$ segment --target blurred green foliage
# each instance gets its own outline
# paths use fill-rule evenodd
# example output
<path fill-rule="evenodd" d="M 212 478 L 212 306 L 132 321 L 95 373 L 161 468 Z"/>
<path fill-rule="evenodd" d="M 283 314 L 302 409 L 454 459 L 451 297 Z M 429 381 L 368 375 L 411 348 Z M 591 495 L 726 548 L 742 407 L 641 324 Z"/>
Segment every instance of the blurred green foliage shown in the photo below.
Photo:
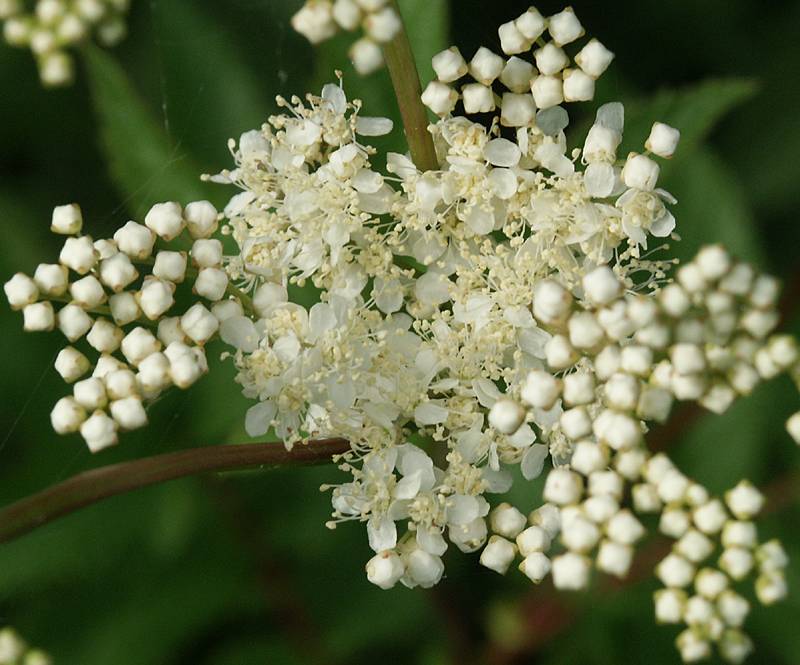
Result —
<path fill-rule="evenodd" d="M 656 583 L 649 581 L 577 597 L 553 606 L 549 589 L 534 590 L 515 575 L 505 579 L 480 568 L 475 557 L 447 556 L 448 576 L 436 591 L 378 591 L 365 581 L 362 566 L 369 554 L 363 529 L 349 524 L 329 533 L 324 527 L 329 498 L 317 488 L 338 475 L 331 467 L 242 474 L 177 482 L 109 500 L 0 548 L 0 623 L 10 623 L 66 665 L 212 665 L 397 662 L 422 664 L 504 662 L 562 664 L 675 663 L 674 630 L 654 626 L 650 598 Z M 88 48 L 76 86 L 62 91 L 42 91 L 28 53 L 0 49 L 0 210 L 2 279 L 57 254 L 57 240 L 48 233 L 49 210 L 56 204 L 79 200 L 91 233 L 102 237 L 158 200 L 206 196 L 221 205 L 232 192 L 199 182 L 197 175 L 229 166 L 226 139 L 261 124 L 276 107 L 273 97 L 315 90 L 342 68 L 348 93 L 365 100 L 365 114 L 397 116 L 385 71 L 361 81 L 345 63 L 346 39 L 336 39 L 315 54 L 287 24 L 301 0 L 138 0 L 133 3 L 128 41 L 111 53 Z M 687 257 L 703 242 L 718 241 L 786 278 L 797 292 L 798 198 L 796 157 L 800 152 L 800 57 L 796 49 L 800 3 L 747 0 L 578 2 L 572 2 L 588 30 L 617 52 L 618 59 L 598 91 L 601 102 L 619 98 L 627 104 L 627 146 L 640 146 L 655 118 L 678 125 L 685 136 L 678 155 L 665 170 L 664 186 L 678 197 L 678 256 Z M 19 316 L 0 307 L 0 329 L 5 350 L 0 361 L 0 501 L 6 503 L 90 467 L 191 445 L 241 440 L 245 401 L 236 394 L 230 367 L 221 365 L 190 394 L 172 394 L 154 406 L 152 428 L 126 437 L 123 446 L 92 459 L 78 438 L 58 439 L 49 431 L 48 410 L 64 389 L 52 368 L 58 337 L 22 335 Z M 781 382 L 763 388 L 723 418 L 685 419 L 668 444 L 683 468 L 719 492 L 745 476 L 763 486 L 799 464 L 800 456 L 781 426 L 798 404 L 793 388 Z M 529 0 L 401 0 L 425 78 L 430 55 L 453 41 L 469 55 L 479 44 L 496 45 L 495 26 L 526 9 Z M 756 611 L 751 622 L 759 664 L 796 665 L 800 651 L 800 594 L 795 593 L 785 605 Z M 764 522 L 765 534 L 781 536 L 797 559 L 800 555 L 797 501 Z M 516 499 L 534 508 L 541 489 L 535 485 Z M 399 149 L 399 131 L 378 147 Z M 538 5 L 544 13 L 561 6 L 549 0 Z M 797 566 L 790 569 L 791 586 L 800 586 Z M 797 332 L 797 313 L 791 311 L 788 325 Z"/>

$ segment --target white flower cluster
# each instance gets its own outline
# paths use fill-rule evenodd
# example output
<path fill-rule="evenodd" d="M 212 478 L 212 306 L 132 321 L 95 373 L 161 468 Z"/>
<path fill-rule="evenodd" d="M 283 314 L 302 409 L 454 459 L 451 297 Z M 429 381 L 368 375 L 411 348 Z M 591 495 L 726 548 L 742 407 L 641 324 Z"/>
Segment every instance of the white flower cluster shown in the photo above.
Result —
<path fill-rule="evenodd" d="M 93 240 L 89 235 L 80 235 L 83 221 L 81 210 L 75 203 L 54 208 L 51 231 L 67 236 L 56 264 L 39 264 L 32 277 L 18 272 L 3 286 L 11 308 L 23 311 L 25 331 L 50 331 L 57 327 L 70 343 L 58 354 L 54 367 L 65 381 L 73 385 L 73 396 L 61 398 L 51 413 L 52 426 L 60 435 L 79 431 L 93 453 L 117 443 L 117 431 L 141 428 L 147 424 L 146 405 L 171 386 L 187 389 L 208 370 L 203 346 L 216 335 L 221 321 L 244 312 L 240 300 L 230 296 L 229 279 L 223 267 L 223 243 L 211 236 L 218 228 L 218 212 L 208 201 L 196 201 L 183 208 L 175 202 L 157 204 L 147 213 L 143 225 L 130 220 L 109 239 Z M 179 314 L 174 314 L 181 287 L 191 287 L 196 302 Z M 192 241 L 190 252 L 168 249 L 186 229 Z"/>
<path fill-rule="evenodd" d="M 348 102 L 341 84 L 325 86 L 320 96 L 277 101 L 287 110 L 229 144 L 236 167 L 205 179 L 241 188 L 224 209 L 222 232 L 238 244 L 237 255 L 223 258 L 216 211 L 207 203 L 157 205 L 141 225 L 130 222 L 107 241 L 68 237 L 58 265 L 38 267 L 33 279 L 18 274 L 5 287 L 11 306 L 23 311 L 29 331 L 60 327 L 72 343 L 82 337 L 101 355 L 93 374 L 53 411 L 56 430 L 81 430 L 94 450 L 116 441 L 116 429 L 144 425 L 143 403 L 172 383 L 185 388 L 206 369 L 202 346 L 217 333 L 226 344 L 244 394 L 255 400 L 244 423 L 252 437 L 274 431 L 289 448 L 313 437 L 346 437 L 352 449 L 336 460 L 349 481 L 332 486 L 332 528 L 344 521 L 364 522 L 373 556 L 366 565 L 368 579 L 379 587 L 435 585 L 445 572 L 442 557 L 449 545 L 479 554 L 482 565 L 504 574 L 518 557 L 520 570 L 535 583 L 550 575 L 559 589 L 584 589 L 593 569 L 624 578 L 645 530 L 637 514 L 660 513 L 659 529 L 677 542 L 656 572 L 666 587 L 656 598 L 658 620 L 686 624 L 678 645 L 686 661 L 708 656 L 713 642 L 730 662 L 739 662 L 751 647 L 740 629 L 746 610 L 732 585 L 757 567 L 756 595 L 765 603 L 785 594 L 782 551 L 774 542 L 759 544 L 752 521 L 762 500 L 750 485 L 740 484 L 721 502 L 644 444 L 649 425 L 667 420 L 675 400 L 691 400 L 718 414 L 761 382 L 787 371 L 800 378 L 797 343 L 776 333 L 778 282 L 733 259 L 719 246 L 704 247 L 692 261 L 672 272 L 674 262 L 643 255 L 650 237 L 669 237 L 675 226 L 671 195 L 657 187 L 659 163 L 675 153 L 679 131 L 655 122 L 642 152 L 617 159 L 625 119 L 621 103 L 602 105 L 582 146 L 570 149 L 563 101 L 591 99 L 594 79 L 608 66 L 612 55 L 594 39 L 579 52 L 572 70 L 562 48 L 584 34 L 571 9 L 545 19 L 534 9 L 499 29 L 506 61 L 482 48 L 468 66 L 454 48 L 435 56 L 438 81 L 426 90 L 426 104 L 440 93 L 450 101 L 434 104 L 442 117 L 430 129 L 440 167 L 422 173 L 406 155 L 388 153 L 384 173 L 365 139 L 392 131 L 390 120 L 361 116 L 360 102 Z M 331 35 L 348 10 L 368 27 L 392 7 L 385 2 L 309 0 L 293 22 L 315 42 Z M 525 481 L 546 473 L 543 496 L 520 508 L 502 502 L 493 509 L 485 496 L 509 491 L 517 465 Z M 76 381 L 91 368 L 83 353 L 68 346 L 56 365 L 67 381 Z M 81 230 L 78 208 L 65 205 L 54 212 L 53 230 L 73 235 Z M 199 302 L 174 317 L 175 286 L 191 278 Z M 190 254 L 166 248 L 151 258 L 156 237 L 172 242 L 186 226 L 194 242 Z M 478 82 L 462 87 L 463 114 L 449 85 L 468 73 Z M 494 91 L 495 79 L 506 86 L 498 118 Z M 800 412 L 786 425 L 800 443 Z M 535 67 L 520 56 L 536 42 Z M 309 305 L 303 286 L 314 287 L 316 304 Z M 707 563 L 719 545 L 718 569 Z M 52 300 L 69 302 L 55 315 Z M 140 266 L 152 269 L 141 281 Z"/>
<path fill-rule="evenodd" d="M 122 40 L 126 34 L 125 15 L 128 10 L 130 0 L 35 0 L 35 8 L 31 11 L 24 0 L 0 0 L 0 20 L 3 24 L 3 35 L 8 44 L 15 47 L 30 48 L 37 61 L 42 84 L 46 86 L 63 86 L 72 82 L 74 75 L 74 64 L 68 49 L 86 40 L 94 33 L 99 41 L 106 46 L 113 46 Z"/>
<path fill-rule="evenodd" d="M 331 38 L 341 30 L 352 32 L 362 28 L 364 35 L 352 44 L 349 55 L 356 71 L 365 76 L 383 67 L 384 61 L 381 45 L 390 42 L 402 28 L 402 22 L 395 8 L 390 0 L 306 0 L 305 4 L 292 18 L 292 25 L 295 30 L 303 35 L 314 45 Z"/>
<path fill-rule="evenodd" d="M 432 63 L 438 79 L 428 85 L 422 96 L 423 102 L 436 114 L 442 117 L 449 115 L 461 100 L 465 115 L 482 114 L 496 114 L 505 127 L 529 127 L 538 119 L 539 123 L 557 123 L 565 114 L 559 106 L 565 102 L 591 101 L 594 97 L 595 82 L 608 67 L 615 56 L 597 40 L 592 38 L 572 59 L 563 48 L 572 44 L 586 33 L 571 7 L 547 18 L 543 17 L 536 8 L 532 7 L 516 19 L 501 26 L 499 30 L 500 46 L 507 59 L 485 47 L 480 47 L 468 64 L 457 47 L 452 47 L 436 55 Z M 473 82 L 462 83 L 467 76 Z M 547 32 L 549 41 L 543 37 Z"/>
<path fill-rule="evenodd" d="M 7 627 L 0 630 L 0 665 L 52 665 L 52 660 L 48 655 L 39 649 L 31 649 L 13 628 Z"/>

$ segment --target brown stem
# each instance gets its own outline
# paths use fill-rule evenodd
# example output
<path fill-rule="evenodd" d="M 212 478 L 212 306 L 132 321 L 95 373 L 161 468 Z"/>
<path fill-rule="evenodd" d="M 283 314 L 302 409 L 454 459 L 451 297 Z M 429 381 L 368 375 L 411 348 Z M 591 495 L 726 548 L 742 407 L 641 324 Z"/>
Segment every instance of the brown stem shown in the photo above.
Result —
<path fill-rule="evenodd" d="M 403 123 L 412 159 L 417 168 L 422 171 L 437 170 L 439 166 L 432 138 L 428 130 L 429 121 L 426 110 L 421 100 L 421 86 L 418 72 L 408 35 L 404 25 L 393 40 L 384 45 L 383 51 L 394 89 Z M 397 1 L 393 0 L 394 8 L 403 21 Z"/>
<path fill-rule="evenodd" d="M 107 498 L 154 484 L 203 473 L 281 466 L 329 463 L 332 457 L 349 451 L 349 443 L 342 439 L 321 439 L 298 445 L 291 451 L 287 451 L 281 443 L 262 443 L 210 446 L 185 450 L 107 466 L 82 472 L 65 481 L 16 502 L 0 510 L 0 543 L 10 541 L 60 517 Z"/>

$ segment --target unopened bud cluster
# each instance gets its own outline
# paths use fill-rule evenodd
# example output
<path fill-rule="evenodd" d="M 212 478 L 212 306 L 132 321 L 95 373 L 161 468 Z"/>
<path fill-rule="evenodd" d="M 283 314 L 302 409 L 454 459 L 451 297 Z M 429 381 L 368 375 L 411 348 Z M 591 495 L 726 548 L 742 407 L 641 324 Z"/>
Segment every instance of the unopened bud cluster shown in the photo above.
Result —
<path fill-rule="evenodd" d="M 676 272 L 676 280 L 651 297 L 625 292 L 627 285 L 607 267 L 597 268 L 583 278 L 579 298 L 555 280 L 543 280 L 534 287 L 532 311 L 538 322 L 552 334 L 544 349 L 546 368 L 532 370 L 518 387 L 521 404 L 507 398 L 494 403 L 488 421 L 498 430 L 513 436 L 528 420 L 549 442 L 551 455 L 566 463 L 548 473 L 544 491 L 546 505 L 525 522 L 517 509 L 503 504 L 492 513 L 494 534 L 483 551 L 481 563 L 503 574 L 519 554 L 523 559 L 519 569 L 536 583 L 550 573 L 557 588 L 586 589 L 592 567 L 618 577 L 626 577 L 634 557 L 633 545 L 646 533 L 636 514 L 660 513 L 659 530 L 677 543 L 655 571 L 666 588 L 656 594 L 656 615 L 659 622 L 686 624 L 676 643 L 687 663 L 711 656 L 713 643 L 726 661 L 740 663 L 753 646 L 740 629 L 750 605 L 731 588 L 754 572 L 756 597 L 768 605 L 786 596 L 785 555 L 778 541 L 760 544 L 753 521 L 765 501 L 755 487 L 744 481 L 726 494 L 724 503 L 678 470 L 663 453 L 652 457 L 643 442 L 650 422 L 665 422 L 675 400 L 692 400 L 721 415 L 737 397 L 749 394 L 759 382 L 787 371 L 796 373 L 799 356 L 794 338 L 770 334 L 777 323 L 778 282 L 731 258 L 720 246 L 707 246 Z M 543 510 L 557 516 L 558 529 L 544 529 Z M 561 554 L 549 551 L 558 533 Z"/>
<path fill-rule="evenodd" d="M 350 47 L 349 56 L 357 72 L 366 75 L 380 69 L 384 63 L 382 45 L 392 40 L 402 28 L 402 22 L 390 0 L 306 0 L 305 4 L 292 18 L 292 26 L 313 44 L 317 44 L 332 37 L 342 30 L 350 32 L 362 30 L 364 34 Z"/>
<path fill-rule="evenodd" d="M 31 648 L 20 636 L 14 628 L 7 627 L 0 629 L 0 665 L 51 665 L 53 660 L 44 652 L 39 649 Z"/>
<path fill-rule="evenodd" d="M 543 17 L 536 8 L 532 7 L 516 19 L 499 27 L 499 38 L 503 56 L 485 47 L 479 48 L 470 61 L 466 61 L 457 47 L 452 47 L 436 55 L 432 63 L 438 79 L 428 84 L 421 99 L 436 114 L 443 117 L 453 112 L 460 100 L 466 115 L 491 113 L 498 116 L 501 124 L 508 127 L 529 127 L 536 121 L 545 126 L 559 123 L 567 116 L 560 105 L 566 102 L 590 101 L 594 98 L 595 82 L 605 71 L 613 59 L 614 55 L 596 39 L 591 39 L 579 50 L 573 46 L 586 32 L 571 7 L 549 17 Z M 575 49 L 576 53 L 571 57 L 566 51 Z"/>
<path fill-rule="evenodd" d="M 38 265 L 32 277 L 18 272 L 3 287 L 11 307 L 22 312 L 26 332 L 59 330 L 69 343 L 57 356 L 54 368 L 73 389 L 73 394 L 58 401 L 51 414 L 52 427 L 61 435 L 79 431 L 93 453 L 117 443 L 119 430 L 134 430 L 147 425 L 146 405 L 170 387 L 188 388 L 208 370 L 203 346 L 215 336 L 222 320 L 242 314 L 240 301 L 228 298 L 229 278 L 223 266 L 222 243 L 210 237 L 218 228 L 218 213 L 210 202 L 198 201 L 183 207 L 173 201 L 152 206 L 142 224 L 130 220 L 109 239 L 96 240 L 82 233 L 82 212 L 76 204 L 60 206 L 53 210 L 51 230 L 65 238 L 57 263 Z M 190 286 L 195 303 L 177 313 L 176 295 L 180 285 Z M 192 243 L 189 252 L 171 248 L 185 231 Z"/>
<path fill-rule="evenodd" d="M 74 62 L 69 50 L 94 35 L 104 46 L 113 46 L 123 39 L 126 33 L 125 17 L 131 0 L 36 0 L 34 11 L 29 11 L 25 0 L 0 0 L 0 15 L 5 41 L 12 46 L 30 49 L 36 58 L 42 83 L 46 86 L 62 86 L 70 84 L 74 77 Z"/>

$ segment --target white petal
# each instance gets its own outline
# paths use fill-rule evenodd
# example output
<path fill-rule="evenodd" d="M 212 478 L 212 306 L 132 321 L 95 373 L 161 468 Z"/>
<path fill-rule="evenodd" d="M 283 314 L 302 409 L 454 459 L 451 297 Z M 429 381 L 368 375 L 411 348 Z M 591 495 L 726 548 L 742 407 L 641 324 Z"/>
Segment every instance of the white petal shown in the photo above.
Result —
<path fill-rule="evenodd" d="M 513 475 L 506 469 L 494 470 L 488 467 L 483 467 L 481 470 L 486 486 L 486 491 L 490 493 L 504 493 L 510 490 L 513 484 Z"/>
<path fill-rule="evenodd" d="M 668 237 L 676 227 L 676 221 L 671 212 L 665 210 L 664 214 L 660 218 L 653 222 L 650 228 L 650 233 L 656 237 Z"/>
<path fill-rule="evenodd" d="M 584 183 L 588 194 L 593 197 L 598 198 L 605 198 L 611 195 L 616 183 L 616 175 L 612 164 L 602 162 L 588 164 L 584 173 Z"/>
<path fill-rule="evenodd" d="M 347 103 L 345 93 L 339 85 L 335 84 L 327 84 L 323 87 L 321 96 L 325 100 L 330 103 L 335 113 L 340 114 L 344 114 L 346 110 L 346 105 Z"/>
<path fill-rule="evenodd" d="M 424 550 L 429 553 L 438 556 L 443 555 L 447 549 L 447 543 L 439 530 L 434 528 L 418 527 L 416 535 L 417 544 Z"/>
<path fill-rule="evenodd" d="M 233 347 L 246 353 L 251 353 L 258 348 L 259 336 L 254 323 L 248 318 L 243 316 L 233 316 L 223 321 L 220 327 L 220 334 L 223 341 Z"/>
<path fill-rule="evenodd" d="M 491 408 L 497 400 L 501 398 L 502 394 L 495 384 L 490 379 L 480 378 L 473 381 L 473 390 L 481 406 L 487 408 Z"/>
<path fill-rule="evenodd" d="M 249 436 L 254 437 L 266 434 L 275 415 L 277 410 L 277 406 L 274 402 L 269 401 L 262 402 L 251 407 L 246 413 L 245 428 Z"/>
<path fill-rule="evenodd" d="M 479 517 L 479 503 L 476 497 L 472 496 L 455 494 L 450 497 L 447 502 L 447 516 L 448 524 L 457 525 L 464 525 L 468 524 Z"/>
<path fill-rule="evenodd" d="M 541 474 L 544 464 L 549 452 L 548 446 L 541 444 L 535 444 L 529 447 L 523 456 L 520 466 L 523 477 L 528 480 L 536 478 Z"/>
<path fill-rule="evenodd" d="M 511 167 L 515 166 L 519 163 L 521 156 L 521 152 L 518 146 L 513 142 L 503 138 L 498 138 L 489 141 L 484 150 L 484 156 L 492 165 L 502 167 Z"/>
<path fill-rule="evenodd" d="M 393 121 L 387 118 L 377 117 L 363 117 L 359 116 L 357 120 L 356 129 L 356 133 L 363 136 L 382 136 L 390 133 L 393 128 Z"/>
<path fill-rule="evenodd" d="M 498 198 L 505 200 L 512 198 L 518 192 L 518 182 L 516 174 L 512 170 L 505 168 L 495 168 L 489 174 L 488 179 L 493 191 Z"/>
<path fill-rule="evenodd" d="M 367 529 L 370 547 L 376 552 L 392 549 L 397 545 L 397 532 L 395 522 L 385 516 L 381 518 L 371 518 L 368 522 Z"/>
<path fill-rule="evenodd" d="M 309 311 L 309 331 L 311 340 L 316 340 L 326 332 L 335 328 L 337 323 L 335 314 L 331 305 L 327 303 L 316 303 Z"/>
<path fill-rule="evenodd" d="M 445 422 L 449 414 L 449 410 L 432 401 L 426 402 L 417 406 L 414 413 L 415 421 L 422 426 L 439 424 Z"/>
<path fill-rule="evenodd" d="M 392 493 L 395 499 L 402 500 L 409 500 L 415 498 L 420 489 L 423 472 L 421 471 L 417 471 L 412 474 L 403 478 L 396 484 Z"/>

